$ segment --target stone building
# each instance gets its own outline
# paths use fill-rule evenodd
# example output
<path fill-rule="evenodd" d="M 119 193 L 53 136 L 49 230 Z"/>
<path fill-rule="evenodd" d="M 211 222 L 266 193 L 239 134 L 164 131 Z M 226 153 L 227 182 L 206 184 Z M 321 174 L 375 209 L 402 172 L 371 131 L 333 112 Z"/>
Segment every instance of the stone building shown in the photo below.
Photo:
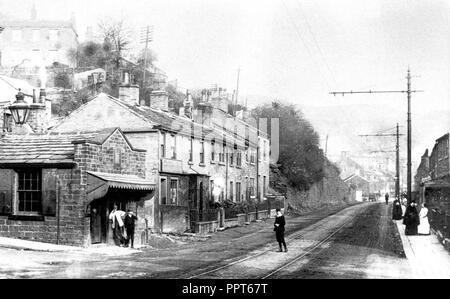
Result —
<path fill-rule="evenodd" d="M 361 176 L 357 174 L 353 174 L 343 180 L 355 194 L 355 200 L 360 201 L 362 201 L 364 197 L 366 200 L 369 198 L 370 188 L 370 183 L 368 180 Z"/>
<path fill-rule="evenodd" d="M 0 67 L 13 67 L 25 63 L 32 66 L 40 66 L 43 62 L 46 67 L 56 62 L 66 65 L 73 66 L 68 56 L 69 49 L 76 48 L 78 44 L 78 36 L 75 29 L 75 22 L 74 17 L 67 21 L 39 20 L 37 17 L 34 7 L 30 19 L 22 20 L 4 20 L 0 21 L 0 27 L 4 28 L 0 35 Z"/>
<path fill-rule="evenodd" d="M 217 202 L 227 200 L 233 201 L 256 200 L 264 201 L 269 183 L 269 141 L 266 134 L 257 130 L 255 126 L 241 119 L 228 115 L 228 101 L 216 95 L 205 99 L 198 109 L 182 109 L 181 116 L 168 112 L 168 97 L 164 91 L 153 91 L 149 103 L 139 103 L 139 91 L 137 86 L 126 84 L 119 88 L 119 99 L 102 93 L 72 113 L 51 129 L 54 132 L 71 132 L 76 128 L 80 130 L 94 130 L 119 126 L 132 145 L 146 150 L 145 169 L 145 179 L 157 185 L 157 192 L 150 202 L 152 216 L 147 219 L 149 229 L 158 232 L 173 232 L 198 231 L 199 223 L 209 218 L 209 213 Z M 214 231 L 219 224 L 215 223 L 210 230 Z"/>
<path fill-rule="evenodd" d="M 0 236 L 19 238 L 62 244 L 82 246 L 98 243 L 112 243 L 112 234 L 109 223 L 108 216 L 115 202 L 122 210 L 130 209 L 136 212 L 139 218 L 136 229 L 135 244 L 142 244 L 146 242 L 147 230 L 145 219 L 149 209 L 147 200 L 153 196 L 156 186 L 144 178 L 146 152 L 132 146 L 121 130 L 116 128 L 97 132 L 74 134 L 6 134 L 0 138 Z"/>
<path fill-rule="evenodd" d="M 430 224 L 434 232 L 436 233 L 446 246 L 450 247 L 450 171 L 449 148 L 449 134 L 447 133 L 436 140 L 430 155 L 426 149 L 415 176 L 416 189 L 420 203 L 424 202 L 428 203 Z"/>

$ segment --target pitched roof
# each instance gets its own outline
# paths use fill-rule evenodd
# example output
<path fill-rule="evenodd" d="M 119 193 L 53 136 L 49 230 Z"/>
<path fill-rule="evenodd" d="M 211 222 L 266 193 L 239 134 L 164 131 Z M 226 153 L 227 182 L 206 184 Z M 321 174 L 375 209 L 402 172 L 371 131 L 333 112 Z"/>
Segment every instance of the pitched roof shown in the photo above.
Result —
<path fill-rule="evenodd" d="M 72 141 L 76 139 L 76 137 L 68 136 L 46 135 L 6 135 L 0 139 L 0 165 L 11 164 L 73 164 L 75 147 Z"/>
<path fill-rule="evenodd" d="M 367 182 L 369 182 L 368 180 L 363 177 L 359 175 L 354 173 L 354 174 L 351 175 L 344 179 L 342 180 L 345 182 L 346 182 L 351 179 L 355 177 L 357 177 Z"/>
<path fill-rule="evenodd" d="M 233 140 L 234 136 L 232 132 L 222 130 L 215 127 L 211 127 L 194 122 L 190 119 L 164 111 L 146 106 L 142 106 L 126 102 L 104 93 L 100 93 L 91 100 L 91 101 L 98 98 L 107 99 L 128 110 L 143 120 L 148 124 L 148 129 L 161 129 L 189 136 L 193 136 L 198 139 L 200 139 L 205 136 L 205 140 L 220 140 L 224 136 L 229 140 Z M 76 115 L 88 107 L 90 100 L 69 115 L 68 118 L 76 117 Z M 237 135 L 237 147 L 244 147 L 245 137 Z M 58 123 L 52 129 L 58 131 Z M 64 123 L 64 119 L 62 119 L 60 123 Z"/>
<path fill-rule="evenodd" d="M 38 164 L 49 165 L 62 165 L 69 166 L 74 164 L 75 143 L 87 142 L 101 144 L 118 129 L 112 128 L 95 132 L 90 132 L 72 133 L 68 134 L 64 133 L 35 134 L 23 135 L 12 135 L 8 134 L 0 138 L 0 166 L 13 165 L 34 165 Z"/>
<path fill-rule="evenodd" d="M 73 26 L 72 22 L 68 21 L 54 20 L 5 20 L 1 22 L 1 26 L 5 28 L 8 27 L 33 27 L 58 28 L 73 28 Z"/>

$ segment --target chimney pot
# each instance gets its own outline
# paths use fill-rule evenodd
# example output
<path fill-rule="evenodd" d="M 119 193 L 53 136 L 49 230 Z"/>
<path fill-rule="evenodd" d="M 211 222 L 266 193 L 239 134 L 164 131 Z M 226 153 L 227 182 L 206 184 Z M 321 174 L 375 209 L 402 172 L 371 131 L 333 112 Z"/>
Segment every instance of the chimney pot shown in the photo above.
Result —
<path fill-rule="evenodd" d="M 36 89 L 33 89 L 33 103 L 38 103 L 38 99 L 36 93 Z"/>
<path fill-rule="evenodd" d="M 41 88 L 40 91 L 39 99 L 39 103 L 41 103 L 45 104 L 46 92 L 44 88 Z"/>

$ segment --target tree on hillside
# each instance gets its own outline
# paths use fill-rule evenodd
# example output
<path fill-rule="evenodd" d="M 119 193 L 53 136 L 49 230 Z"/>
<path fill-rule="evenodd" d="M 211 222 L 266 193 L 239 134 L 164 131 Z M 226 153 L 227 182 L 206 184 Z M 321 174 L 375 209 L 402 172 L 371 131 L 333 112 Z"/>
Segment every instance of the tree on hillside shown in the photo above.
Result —
<path fill-rule="evenodd" d="M 269 119 L 278 117 L 280 126 L 279 147 L 280 154 L 279 155 L 280 170 L 288 179 L 291 185 L 300 189 L 307 190 L 314 183 L 323 178 L 324 174 L 323 167 L 325 160 L 322 150 L 319 147 L 319 136 L 310 123 L 296 107 L 292 104 L 277 102 L 256 107 L 251 113 L 256 119 L 261 118 L 265 118 Z M 268 121 L 268 132 L 270 132 L 270 121 Z"/>
<path fill-rule="evenodd" d="M 169 104 L 169 108 L 174 110 L 173 111 L 178 114 L 180 106 L 181 107 L 183 107 L 183 103 L 185 98 L 186 97 L 184 93 L 178 91 L 176 87 L 170 84 L 168 84 L 166 88 L 166 92 L 168 93 Z"/>
<path fill-rule="evenodd" d="M 120 58 L 122 58 L 127 50 L 129 50 L 129 46 L 131 42 L 131 39 L 129 31 L 123 19 L 119 20 L 115 20 L 105 19 L 98 24 L 101 36 L 103 37 L 104 43 L 112 45 L 112 52 L 114 56 L 114 61 L 118 68 L 120 63 Z"/>
<path fill-rule="evenodd" d="M 106 68 L 114 62 L 115 57 L 112 51 L 112 45 L 107 42 L 100 43 L 92 41 L 89 41 L 84 43 L 79 44 L 77 48 L 70 49 L 68 54 L 70 58 L 77 68 Z"/>

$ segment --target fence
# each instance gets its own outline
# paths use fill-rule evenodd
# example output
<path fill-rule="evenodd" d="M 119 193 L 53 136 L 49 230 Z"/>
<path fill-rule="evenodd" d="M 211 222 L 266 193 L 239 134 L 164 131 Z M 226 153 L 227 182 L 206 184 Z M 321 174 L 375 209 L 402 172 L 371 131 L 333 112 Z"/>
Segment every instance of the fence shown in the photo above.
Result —
<path fill-rule="evenodd" d="M 224 208 L 225 212 L 225 219 L 237 218 L 237 214 L 241 213 L 239 209 L 236 207 L 226 207 L 228 208 Z"/>
<path fill-rule="evenodd" d="M 190 216 L 191 222 L 197 222 L 214 221 L 218 220 L 218 214 L 219 210 L 217 209 L 208 209 L 200 211 L 198 210 L 190 210 Z"/>

